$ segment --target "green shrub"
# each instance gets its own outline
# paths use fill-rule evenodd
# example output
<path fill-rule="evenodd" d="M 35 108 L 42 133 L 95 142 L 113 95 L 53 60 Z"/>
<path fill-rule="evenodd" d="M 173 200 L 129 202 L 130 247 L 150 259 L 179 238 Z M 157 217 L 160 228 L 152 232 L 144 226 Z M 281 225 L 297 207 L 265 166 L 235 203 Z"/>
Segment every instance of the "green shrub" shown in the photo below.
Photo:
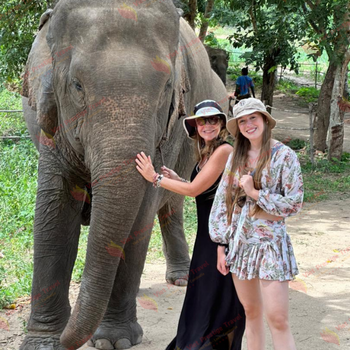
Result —
<path fill-rule="evenodd" d="M 307 145 L 306 141 L 302 140 L 297 138 L 298 139 L 292 139 L 285 144 L 287 145 L 294 150 L 298 150 L 302 149 Z"/>
<path fill-rule="evenodd" d="M 302 87 L 304 88 L 300 88 L 296 93 L 297 95 L 301 97 L 308 103 L 312 102 L 316 102 L 318 99 L 320 92 L 319 90 L 314 88 L 315 87 Z"/>
<path fill-rule="evenodd" d="M 294 94 L 301 88 L 289 80 L 280 79 L 276 87 L 276 90 L 278 90 L 284 93 L 289 93 Z"/>

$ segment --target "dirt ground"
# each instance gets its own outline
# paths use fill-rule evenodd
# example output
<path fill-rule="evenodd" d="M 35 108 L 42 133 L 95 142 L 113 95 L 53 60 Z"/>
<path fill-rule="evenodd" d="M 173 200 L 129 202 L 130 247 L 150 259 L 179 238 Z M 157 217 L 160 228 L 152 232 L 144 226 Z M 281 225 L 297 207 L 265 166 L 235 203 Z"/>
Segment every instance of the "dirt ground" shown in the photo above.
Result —
<path fill-rule="evenodd" d="M 350 349 L 350 221 L 350 195 L 345 193 L 339 195 L 337 200 L 326 201 L 319 203 L 306 203 L 301 213 L 287 221 L 299 267 L 300 273 L 296 281 L 290 284 L 290 319 L 298 350 L 313 350 Z M 144 330 L 143 342 L 133 349 L 137 350 L 164 350 L 175 334 L 185 292 L 185 288 L 165 284 L 165 263 L 146 264 L 142 277 L 140 290 L 138 296 L 138 319 Z M 290 130 L 284 128 L 308 128 L 308 108 L 301 108 L 291 99 L 283 95 L 276 95 L 275 100 L 275 109 L 272 114 L 279 121 L 275 131 L 275 138 L 285 141 L 286 137 L 308 139 L 308 131 Z M 0 350 L 18 350 L 21 342 L 25 335 L 24 326 L 30 310 L 29 300 L 19 301 L 15 310 L 0 310 Z M 350 125 L 346 123 L 344 151 L 350 152 Z M 74 302 L 79 286 L 74 283 L 71 287 L 71 301 Z M 267 350 L 273 349 L 269 335 L 267 335 Z M 94 349 L 85 345 L 79 349 Z M 246 350 L 246 345 L 242 348 Z"/>

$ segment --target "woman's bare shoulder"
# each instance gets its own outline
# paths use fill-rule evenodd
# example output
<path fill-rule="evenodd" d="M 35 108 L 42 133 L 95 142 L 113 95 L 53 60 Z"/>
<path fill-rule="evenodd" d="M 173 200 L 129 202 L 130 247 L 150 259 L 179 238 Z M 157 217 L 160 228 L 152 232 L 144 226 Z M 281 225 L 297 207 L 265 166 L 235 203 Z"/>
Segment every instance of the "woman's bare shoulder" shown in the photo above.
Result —
<path fill-rule="evenodd" d="M 233 150 L 233 148 L 230 144 L 226 143 L 221 145 L 213 152 L 216 153 L 225 154 L 229 155 Z"/>
<path fill-rule="evenodd" d="M 233 147 L 229 144 L 224 144 L 222 145 L 221 145 L 215 150 L 210 158 L 212 159 L 212 163 L 222 164 L 226 164 L 227 161 L 230 155 L 233 151 Z"/>

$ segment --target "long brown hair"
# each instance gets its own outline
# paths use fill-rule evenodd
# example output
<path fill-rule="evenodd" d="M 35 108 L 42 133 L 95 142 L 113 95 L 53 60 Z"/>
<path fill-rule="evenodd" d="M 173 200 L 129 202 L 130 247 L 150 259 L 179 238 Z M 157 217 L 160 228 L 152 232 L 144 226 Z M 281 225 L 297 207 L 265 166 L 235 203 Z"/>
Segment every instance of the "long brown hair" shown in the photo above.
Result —
<path fill-rule="evenodd" d="M 229 175 L 229 180 L 226 192 L 227 219 L 229 224 L 231 224 L 234 206 L 238 201 L 239 198 L 246 195 L 243 189 L 238 186 L 238 182 L 241 177 L 253 169 L 248 168 L 248 152 L 250 148 L 250 141 L 240 132 L 238 126 L 236 129 L 235 141 L 231 167 Z M 271 129 L 267 123 L 266 117 L 260 113 L 264 120 L 264 130 L 262 136 L 262 143 L 258 160 L 253 178 L 254 185 L 255 189 L 259 190 L 262 188 L 261 183 L 262 171 L 268 165 L 268 172 L 271 158 Z M 252 213 L 254 215 L 263 210 L 255 203 Z M 238 179 L 235 179 L 235 175 L 238 170 Z"/>
<path fill-rule="evenodd" d="M 196 161 L 200 163 L 206 156 L 207 160 L 219 146 L 226 140 L 228 136 L 228 132 L 226 128 L 227 127 L 223 127 L 223 122 L 221 118 L 220 117 L 221 129 L 219 133 L 219 134 L 215 139 L 210 142 L 206 144 L 203 138 L 199 135 L 198 131 L 196 131 L 195 138 L 196 144 L 195 151 Z"/>

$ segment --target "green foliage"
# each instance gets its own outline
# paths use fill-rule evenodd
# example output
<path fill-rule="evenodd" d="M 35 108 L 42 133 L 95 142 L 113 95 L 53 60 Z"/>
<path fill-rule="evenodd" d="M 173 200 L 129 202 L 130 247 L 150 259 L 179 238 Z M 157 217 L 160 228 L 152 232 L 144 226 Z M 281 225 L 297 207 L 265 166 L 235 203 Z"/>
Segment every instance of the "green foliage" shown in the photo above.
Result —
<path fill-rule="evenodd" d="M 297 139 L 292 139 L 288 142 L 284 143 L 288 146 L 294 150 L 300 150 L 304 148 L 307 144 L 304 140 L 303 140 L 296 138 Z"/>
<path fill-rule="evenodd" d="M 51 1 L 41 0 L 9 0 L 3 2 L 0 11 L 0 82 L 6 81 L 10 82 L 18 80 L 24 66 L 34 38 L 34 35 L 38 28 L 40 17 L 46 10 Z"/>
<path fill-rule="evenodd" d="M 316 89 L 313 87 L 302 87 L 304 88 L 300 88 L 296 93 L 296 94 L 304 99 L 304 101 L 309 103 L 312 102 L 316 102 L 318 99 L 320 92 L 320 90 Z"/>
<path fill-rule="evenodd" d="M 294 94 L 301 88 L 292 82 L 291 81 L 282 79 L 282 80 L 279 81 L 277 86 L 276 89 L 284 93 L 289 93 Z"/>
<path fill-rule="evenodd" d="M 297 60 L 298 55 L 297 48 L 297 41 L 301 39 L 305 30 L 305 24 L 299 12 L 289 13 L 287 8 L 281 10 L 275 5 L 263 6 L 264 2 L 257 4 L 248 0 L 239 2 L 232 2 L 232 9 L 236 10 L 237 16 L 233 17 L 235 23 L 230 24 L 236 28 L 234 32 L 229 38 L 234 48 L 247 47 L 251 47 L 252 51 L 244 53 L 242 56 L 248 64 L 254 63 L 258 70 L 267 67 L 271 70 L 271 66 L 269 62 L 273 63 L 272 66 L 276 67 L 277 65 L 290 66 L 290 69 L 297 71 L 299 66 Z"/>
<path fill-rule="evenodd" d="M 217 48 L 221 48 L 219 42 L 215 36 L 214 32 L 209 32 L 207 36 L 205 37 L 204 44 L 209 46 L 212 47 Z"/>

